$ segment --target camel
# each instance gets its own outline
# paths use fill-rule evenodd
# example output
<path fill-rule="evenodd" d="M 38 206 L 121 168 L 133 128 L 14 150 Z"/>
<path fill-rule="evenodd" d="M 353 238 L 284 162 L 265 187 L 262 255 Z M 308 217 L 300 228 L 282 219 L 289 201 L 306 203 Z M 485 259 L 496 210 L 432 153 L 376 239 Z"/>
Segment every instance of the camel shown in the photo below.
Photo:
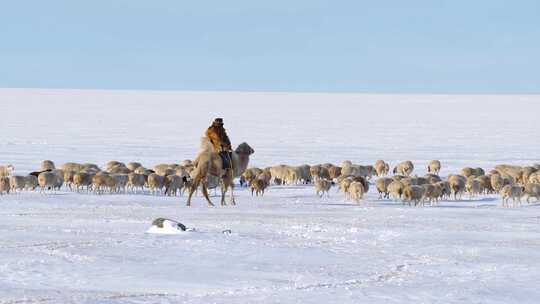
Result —
<path fill-rule="evenodd" d="M 232 154 L 232 169 L 223 169 L 223 161 L 206 136 L 201 139 L 201 150 L 194 162 L 195 168 L 191 174 L 192 181 L 187 202 L 187 206 L 191 206 L 192 195 L 201 184 L 202 192 L 210 207 L 214 205 L 209 198 L 207 185 L 206 181 L 207 177 L 212 176 L 219 178 L 221 183 L 221 206 L 226 205 L 225 200 L 225 195 L 229 188 L 231 189 L 230 194 L 230 204 L 236 205 L 233 189 L 233 182 L 235 177 L 239 177 L 247 168 L 249 161 L 249 156 L 255 152 L 247 143 L 243 143 L 238 146 Z"/>

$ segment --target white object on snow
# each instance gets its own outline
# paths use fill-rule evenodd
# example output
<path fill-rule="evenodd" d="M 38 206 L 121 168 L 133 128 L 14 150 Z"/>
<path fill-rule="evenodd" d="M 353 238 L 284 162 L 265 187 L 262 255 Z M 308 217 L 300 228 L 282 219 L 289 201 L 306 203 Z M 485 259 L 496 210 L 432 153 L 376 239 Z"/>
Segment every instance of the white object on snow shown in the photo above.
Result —
<path fill-rule="evenodd" d="M 173 220 L 165 219 L 158 219 L 153 222 L 153 223 L 151 227 L 145 232 L 147 233 L 164 234 L 175 234 L 184 233 L 185 231 L 185 226 L 184 226 L 180 223 Z M 184 227 L 184 229 L 181 228 Z"/>

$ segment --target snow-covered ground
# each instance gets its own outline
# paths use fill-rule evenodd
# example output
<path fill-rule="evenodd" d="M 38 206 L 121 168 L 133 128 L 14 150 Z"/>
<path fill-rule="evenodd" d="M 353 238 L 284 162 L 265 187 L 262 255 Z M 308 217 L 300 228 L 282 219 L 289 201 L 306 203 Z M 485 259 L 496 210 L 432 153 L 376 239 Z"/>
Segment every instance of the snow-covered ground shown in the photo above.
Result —
<path fill-rule="evenodd" d="M 185 207 L 185 197 L 170 198 L 147 195 L 89 195 L 62 191 L 56 194 L 25 193 L 0 197 L 0 303 L 365 303 L 538 303 L 540 299 L 540 208 L 534 205 L 516 209 L 498 209 L 499 197 L 489 196 L 456 202 L 444 201 L 437 207 L 412 208 L 388 201 L 379 201 L 372 188 L 363 206 L 355 205 L 332 189 L 329 198 L 317 199 L 311 186 L 273 186 L 263 198 L 253 198 L 245 189 L 237 189 L 238 206 L 208 208 L 201 197 L 196 197 L 192 208 Z M 412 159 L 420 176 L 425 173 L 426 160 L 439 159 L 443 162 L 442 176 L 466 166 L 481 166 L 488 170 L 498 163 L 529 164 L 540 162 L 540 96 L 457 96 L 252 93 L 197 93 L 0 89 L 1 128 L 0 164 L 12 163 L 19 175 L 37 169 L 42 159 L 52 159 L 58 164 L 71 160 L 103 164 L 108 160 L 140 161 L 148 166 L 195 157 L 200 136 L 213 118 L 222 115 L 234 145 L 246 140 L 255 150 L 251 164 L 257 166 L 350 161 L 369 165 L 381 157 L 393 165 L 399 160 Z M 145 234 L 154 219 L 160 217 L 175 219 L 196 230 L 173 235 Z"/>

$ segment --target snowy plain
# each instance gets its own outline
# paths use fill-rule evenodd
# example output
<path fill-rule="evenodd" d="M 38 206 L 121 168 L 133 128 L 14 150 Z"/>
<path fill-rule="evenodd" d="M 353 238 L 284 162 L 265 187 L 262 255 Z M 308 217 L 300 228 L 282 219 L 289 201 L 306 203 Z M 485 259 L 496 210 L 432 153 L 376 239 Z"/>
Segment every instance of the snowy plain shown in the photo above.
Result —
<path fill-rule="evenodd" d="M 237 187 L 237 206 L 209 208 L 199 195 L 191 208 L 185 207 L 185 197 L 164 197 L 148 195 L 90 195 L 61 191 L 55 194 L 24 193 L 0 197 L 0 303 L 255 303 L 539 303 L 540 297 L 540 206 L 532 205 L 517 209 L 500 209 L 497 195 L 459 201 L 443 201 L 438 207 L 412 208 L 378 198 L 372 185 L 364 205 L 356 205 L 332 188 L 330 197 L 316 198 L 312 186 L 272 186 L 263 198 L 253 198 L 248 191 Z M 21 89 L 0 89 L 0 164 L 13 163 L 17 175 L 36 170 L 43 159 L 53 159 L 58 165 L 68 161 L 104 164 L 109 160 L 140 161 L 147 167 L 194 158 L 201 135 L 214 117 L 222 117 L 234 145 L 247 141 L 255 150 L 250 165 L 262 167 L 279 164 L 301 165 L 349 160 L 368 165 L 381 158 L 393 165 L 401 160 L 412 159 L 417 174 L 423 176 L 428 159 L 441 159 L 443 176 L 467 166 L 480 166 L 488 170 L 501 163 L 527 165 L 540 162 L 540 95 L 385 95 L 210 92 L 161 92 Z M 177 220 L 196 230 L 174 235 L 145 234 L 152 221 L 160 216 Z"/>

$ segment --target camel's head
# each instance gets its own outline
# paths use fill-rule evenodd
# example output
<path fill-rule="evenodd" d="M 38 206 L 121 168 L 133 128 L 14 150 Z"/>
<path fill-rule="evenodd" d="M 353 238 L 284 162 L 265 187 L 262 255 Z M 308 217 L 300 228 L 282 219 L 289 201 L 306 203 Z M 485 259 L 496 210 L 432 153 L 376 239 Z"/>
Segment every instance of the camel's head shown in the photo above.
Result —
<path fill-rule="evenodd" d="M 254 153 L 255 152 L 246 142 L 242 142 L 235 150 L 235 152 L 240 155 L 250 155 Z"/>

